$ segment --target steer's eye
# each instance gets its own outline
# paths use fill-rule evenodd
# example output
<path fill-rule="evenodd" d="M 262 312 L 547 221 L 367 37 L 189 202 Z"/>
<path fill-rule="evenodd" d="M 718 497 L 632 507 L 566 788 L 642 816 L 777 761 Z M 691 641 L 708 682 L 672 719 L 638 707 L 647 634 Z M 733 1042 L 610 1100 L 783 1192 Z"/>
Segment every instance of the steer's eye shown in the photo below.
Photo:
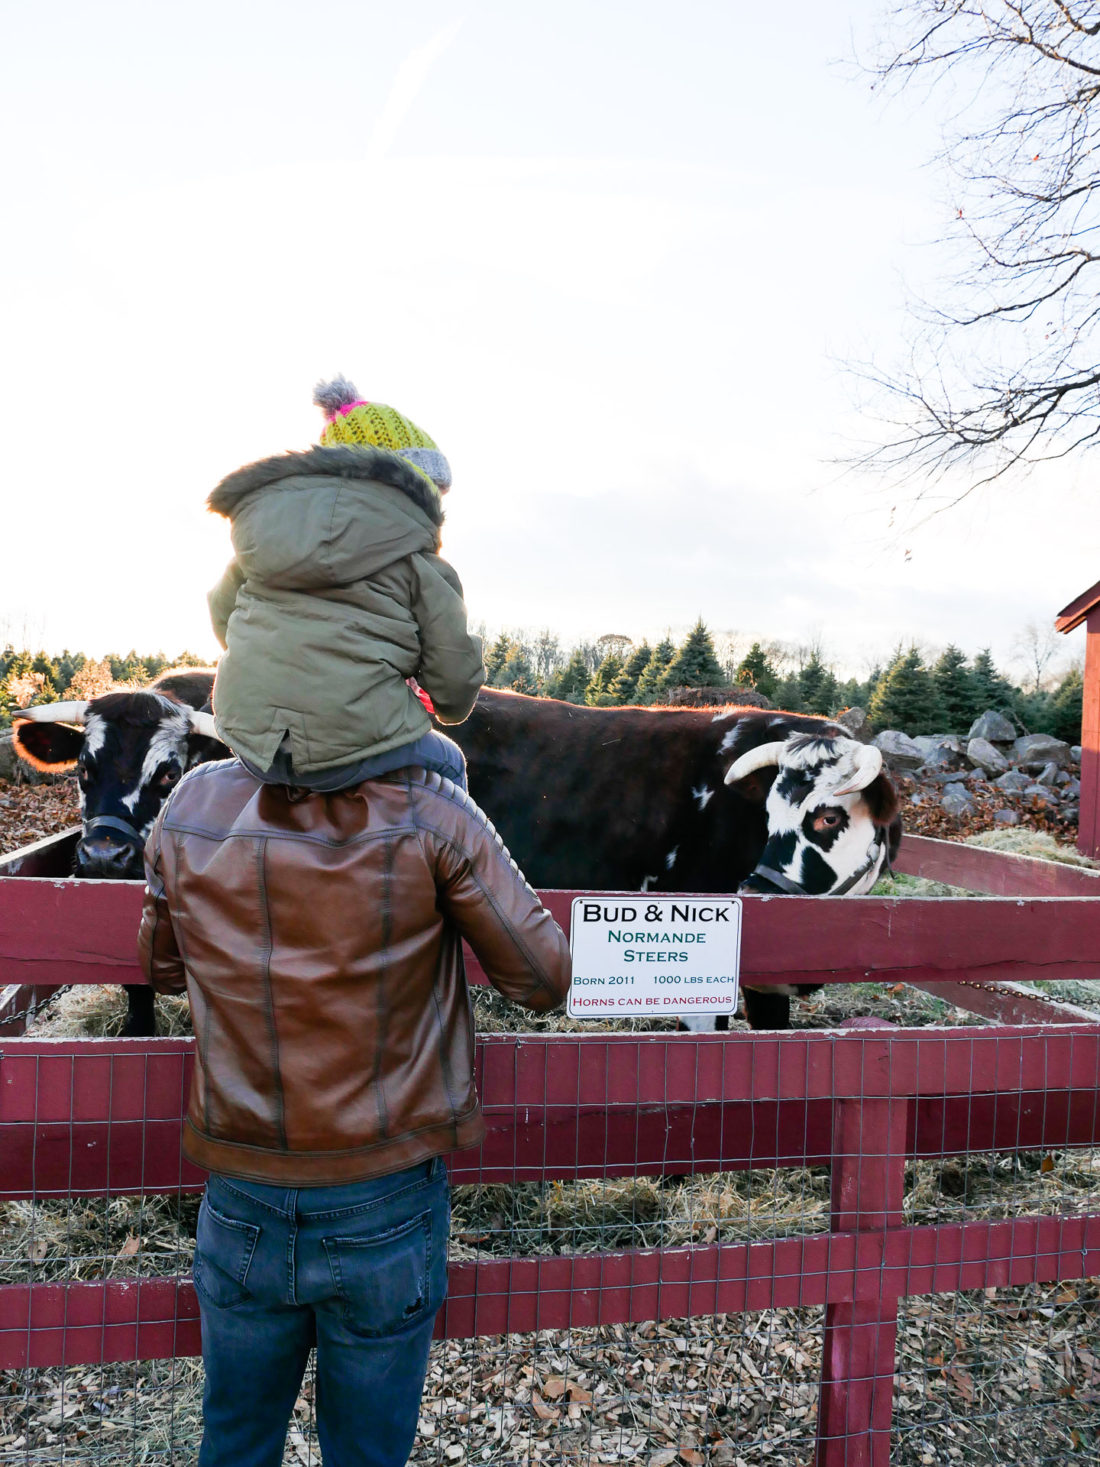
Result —
<path fill-rule="evenodd" d="M 836 811 L 823 811 L 814 816 L 813 826 L 816 831 L 827 831 L 836 829 L 842 824 L 842 815 Z"/>
<path fill-rule="evenodd" d="M 175 764 L 169 764 L 160 771 L 156 778 L 157 785 L 163 789 L 171 788 L 178 782 L 181 772 L 179 766 Z"/>

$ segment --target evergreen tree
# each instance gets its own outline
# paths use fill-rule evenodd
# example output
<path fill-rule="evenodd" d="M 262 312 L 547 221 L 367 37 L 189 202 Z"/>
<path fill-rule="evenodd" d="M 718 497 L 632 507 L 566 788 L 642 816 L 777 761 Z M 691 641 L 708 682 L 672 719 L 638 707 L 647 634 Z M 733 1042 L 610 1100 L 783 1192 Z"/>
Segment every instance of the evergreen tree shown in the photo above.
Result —
<path fill-rule="evenodd" d="M 835 707 L 841 709 L 856 707 L 867 709 L 873 689 L 873 685 L 853 677 L 838 685 L 836 692 Z"/>
<path fill-rule="evenodd" d="M 636 701 L 638 682 L 652 655 L 652 650 L 647 641 L 643 641 L 630 655 L 614 685 L 615 702 L 620 705 L 628 704 Z"/>
<path fill-rule="evenodd" d="M 572 654 L 569 660 L 559 672 L 547 685 L 547 696 L 577 704 L 584 702 L 586 689 L 590 680 L 590 674 L 583 649 L 578 647 Z"/>
<path fill-rule="evenodd" d="M 800 679 L 798 673 L 791 673 L 777 683 L 774 693 L 770 696 L 776 707 L 785 711 L 797 713 L 806 711 L 802 705 L 802 691 Z"/>
<path fill-rule="evenodd" d="M 675 656 L 675 649 L 671 641 L 666 637 L 654 648 L 651 656 L 639 676 L 635 693 L 635 699 L 638 703 L 648 705 L 658 701 L 663 684 L 664 677 Z"/>
<path fill-rule="evenodd" d="M 59 691 L 63 693 L 71 684 L 74 677 L 88 661 L 84 653 L 74 653 L 66 648 L 56 660 L 60 685 Z"/>
<path fill-rule="evenodd" d="M 1052 733 L 1053 697 L 1049 691 L 1041 689 L 1029 692 L 1017 689 L 1014 704 L 1014 712 L 1028 733 Z"/>
<path fill-rule="evenodd" d="M 0 667 L 0 671 L 5 679 L 14 676 L 29 674 L 32 670 L 33 659 L 28 651 L 24 650 L 17 651 L 9 647 L 5 651 Z"/>
<path fill-rule="evenodd" d="M 535 677 L 525 650 L 521 645 L 515 644 L 509 656 L 498 673 L 495 686 L 517 692 L 530 694 L 535 688 Z"/>
<path fill-rule="evenodd" d="M 124 657 L 113 653 L 107 654 L 107 660 L 110 666 L 113 679 L 117 682 L 124 683 L 132 683 L 140 685 L 146 681 L 144 666 L 135 649 L 131 649 Z"/>
<path fill-rule="evenodd" d="M 753 687 L 763 696 L 771 699 L 775 693 L 779 682 L 778 674 L 759 642 L 754 642 L 748 653 L 735 672 L 735 682 L 740 685 Z"/>
<path fill-rule="evenodd" d="M 722 669 L 717 659 L 710 634 L 700 617 L 668 668 L 662 680 L 662 689 L 667 690 L 674 687 L 687 687 L 692 688 L 721 686 L 723 679 Z"/>
<path fill-rule="evenodd" d="M 911 736 L 935 732 L 944 719 L 932 675 L 924 664 L 919 649 L 911 646 L 907 651 L 899 650 L 874 691 L 868 712 L 877 729 L 896 729 Z"/>
<path fill-rule="evenodd" d="M 932 677 L 944 716 L 944 731 L 965 736 L 976 715 L 974 711 L 975 686 L 973 677 L 966 667 L 966 656 L 953 644 L 948 644 L 932 669 Z"/>
<path fill-rule="evenodd" d="M 585 693 L 585 701 L 587 705 L 601 707 L 612 706 L 618 702 L 615 692 L 615 685 L 625 669 L 622 658 L 616 652 L 610 652 L 602 661 L 591 678 Z"/>
<path fill-rule="evenodd" d="M 835 709 L 838 690 L 836 678 L 829 668 L 822 662 L 816 648 L 798 674 L 798 679 L 801 711 L 813 714 L 827 714 Z"/>
<path fill-rule="evenodd" d="M 1082 736 L 1083 692 L 1083 678 L 1079 669 L 1072 669 L 1064 678 L 1051 699 L 1049 731 L 1057 738 L 1072 745 L 1080 745 Z"/>
<path fill-rule="evenodd" d="M 1015 712 L 1017 694 L 1011 683 L 995 668 L 989 648 L 983 650 L 975 657 L 971 674 L 973 693 L 972 714 L 971 721 L 990 709 L 1007 713 Z"/>
<path fill-rule="evenodd" d="M 39 651 L 32 663 L 32 671 L 41 675 L 45 680 L 43 701 L 55 700 L 60 694 L 65 684 L 62 680 L 57 663 L 43 651 Z"/>
<path fill-rule="evenodd" d="M 485 655 L 486 676 L 486 684 L 493 687 L 504 686 L 498 680 L 505 665 L 516 649 L 516 645 L 506 633 L 502 632 Z"/>

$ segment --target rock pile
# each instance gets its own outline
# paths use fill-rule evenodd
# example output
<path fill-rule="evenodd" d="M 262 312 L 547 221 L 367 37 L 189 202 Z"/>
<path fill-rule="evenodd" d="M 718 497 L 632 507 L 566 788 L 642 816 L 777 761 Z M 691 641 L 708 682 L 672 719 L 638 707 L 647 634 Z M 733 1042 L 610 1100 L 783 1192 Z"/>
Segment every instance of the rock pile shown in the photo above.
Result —
<path fill-rule="evenodd" d="M 1005 716 L 992 710 L 980 715 L 965 736 L 945 734 L 911 737 L 898 730 L 882 731 L 874 739 L 912 811 L 937 812 L 955 823 L 1008 826 L 1026 823 L 1056 830 L 1075 826 L 1079 814 L 1081 749 L 1044 734 L 1021 735 Z M 907 823 L 927 826 L 930 822 L 907 819 Z"/>

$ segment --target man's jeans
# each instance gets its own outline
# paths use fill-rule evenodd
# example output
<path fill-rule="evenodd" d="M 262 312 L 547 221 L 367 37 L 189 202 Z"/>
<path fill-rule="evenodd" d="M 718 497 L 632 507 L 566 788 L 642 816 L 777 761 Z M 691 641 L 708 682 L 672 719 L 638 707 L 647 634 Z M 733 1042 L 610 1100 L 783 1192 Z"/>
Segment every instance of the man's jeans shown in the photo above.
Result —
<path fill-rule="evenodd" d="M 325 1467 L 401 1467 L 412 1450 L 435 1316 L 445 1297 L 449 1199 L 445 1166 L 438 1158 L 401 1172 L 347 1185 L 290 1189 L 211 1174 L 199 1213 L 194 1280 L 200 1306 L 205 1383 L 200 1467 L 280 1467 L 287 1428 L 311 1347 L 316 1346 L 316 1425 Z"/>

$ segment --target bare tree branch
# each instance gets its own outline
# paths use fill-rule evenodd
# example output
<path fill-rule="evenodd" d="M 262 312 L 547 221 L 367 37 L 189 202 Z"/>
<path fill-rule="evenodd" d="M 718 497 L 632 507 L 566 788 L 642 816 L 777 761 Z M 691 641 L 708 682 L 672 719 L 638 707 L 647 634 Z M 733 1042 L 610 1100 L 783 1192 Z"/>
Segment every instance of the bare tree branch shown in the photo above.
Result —
<path fill-rule="evenodd" d="M 942 285 L 937 301 L 917 305 L 910 363 L 900 370 L 857 365 L 856 372 L 877 389 L 884 417 L 882 441 L 861 460 L 871 467 L 902 472 L 914 481 L 936 482 L 948 471 L 966 470 L 971 486 L 953 494 L 952 503 L 1013 470 L 1092 446 L 1100 432 L 1100 343 L 1093 338 L 1100 293 L 1100 11 L 1100 0 L 905 0 L 892 13 L 902 39 L 873 70 L 881 83 L 898 88 L 923 75 L 933 86 L 951 74 L 968 90 L 939 159 L 953 178 L 957 198 L 955 226 L 944 242 L 955 246 L 963 263 Z"/>

